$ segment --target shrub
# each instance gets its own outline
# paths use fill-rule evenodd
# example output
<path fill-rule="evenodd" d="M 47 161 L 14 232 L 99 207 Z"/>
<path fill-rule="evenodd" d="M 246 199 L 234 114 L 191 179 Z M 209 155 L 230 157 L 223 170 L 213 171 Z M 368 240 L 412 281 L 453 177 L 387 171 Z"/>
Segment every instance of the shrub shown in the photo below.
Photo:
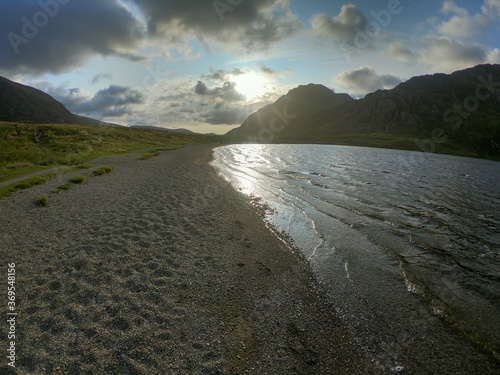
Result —
<path fill-rule="evenodd" d="M 138 160 L 147 160 L 160 155 L 160 152 L 158 151 L 152 151 L 148 153 L 143 155 L 143 156 L 137 159 Z"/>
<path fill-rule="evenodd" d="M 16 183 L 14 186 L 15 189 L 23 189 L 21 190 L 27 189 L 33 186 L 33 185 L 28 184 L 26 181 L 21 181 L 23 182 Z"/>
<path fill-rule="evenodd" d="M 78 177 L 74 177 L 69 180 L 71 182 L 75 184 L 84 184 L 86 182 L 86 178 L 82 176 L 76 176 Z"/>
<path fill-rule="evenodd" d="M 42 207 L 46 207 L 48 204 L 48 198 L 45 196 L 43 196 L 35 200 L 35 202 L 38 206 Z"/>
<path fill-rule="evenodd" d="M 45 184 L 48 181 L 44 178 L 40 177 L 32 177 L 34 178 L 27 179 L 15 184 L 13 187 L 17 189 L 27 189 L 37 185 Z"/>
<path fill-rule="evenodd" d="M 60 185 L 58 188 L 58 189 L 63 190 L 67 190 L 71 189 L 71 185 L 69 184 L 63 184 L 65 185 Z"/>
<path fill-rule="evenodd" d="M 78 164 L 75 168 L 76 170 L 89 169 L 93 167 L 93 165 L 83 164 L 79 165 Z"/>
<path fill-rule="evenodd" d="M 101 176 L 109 173 L 114 170 L 114 166 L 104 166 L 95 170 L 93 173 L 94 176 Z"/>

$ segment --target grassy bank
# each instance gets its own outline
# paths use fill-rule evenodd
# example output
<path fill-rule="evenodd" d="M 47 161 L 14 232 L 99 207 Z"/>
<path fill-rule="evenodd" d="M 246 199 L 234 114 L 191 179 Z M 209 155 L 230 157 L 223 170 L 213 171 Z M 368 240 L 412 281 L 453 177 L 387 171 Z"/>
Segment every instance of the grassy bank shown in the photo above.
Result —
<path fill-rule="evenodd" d="M 310 143 L 322 143 L 338 145 L 356 146 L 380 148 L 405 150 L 410 151 L 429 152 L 433 153 L 446 154 L 479 158 L 485 158 L 495 160 L 499 159 L 492 156 L 486 157 L 479 153 L 475 152 L 470 148 L 460 145 L 445 138 L 433 140 L 429 138 L 418 137 L 414 134 L 369 133 L 371 134 L 346 134 L 335 136 L 325 137 L 325 139 L 317 139 Z"/>
<path fill-rule="evenodd" d="M 61 166 L 76 166 L 101 156 L 124 153 L 144 149 L 164 149 L 175 148 L 189 144 L 209 143 L 214 141 L 214 137 L 207 136 L 173 133 L 158 130 L 117 127 L 57 124 L 0 123 L 0 183 L 30 173 Z"/>
<path fill-rule="evenodd" d="M 299 141 L 292 138 L 280 137 L 278 133 L 271 143 L 296 144 L 321 144 L 368 147 L 411 151 L 426 152 L 478 158 L 500 161 L 500 156 L 481 153 L 481 149 L 467 145 L 462 144 L 451 139 L 444 134 L 434 140 L 430 138 L 422 137 L 412 133 L 404 134 L 378 132 L 380 133 L 344 133 L 336 135 L 320 136 L 316 136 L 312 135 L 304 137 Z M 223 137 L 224 142 L 229 143 L 248 143 L 244 138 L 237 138 Z"/>

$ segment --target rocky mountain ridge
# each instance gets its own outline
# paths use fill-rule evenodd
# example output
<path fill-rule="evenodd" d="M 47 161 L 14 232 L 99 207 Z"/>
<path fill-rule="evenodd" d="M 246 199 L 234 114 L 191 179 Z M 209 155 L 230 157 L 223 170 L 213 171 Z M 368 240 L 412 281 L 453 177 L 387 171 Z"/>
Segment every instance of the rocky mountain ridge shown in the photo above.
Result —
<path fill-rule="evenodd" d="M 337 94 L 322 85 L 312 84 L 295 88 L 272 104 L 267 106 L 248 117 L 240 127 L 232 130 L 225 135 L 231 142 L 292 143 L 347 143 L 353 136 L 366 138 L 369 145 L 370 137 L 383 135 L 404 140 L 419 139 L 432 139 L 437 132 L 441 135 L 447 149 L 463 149 L 470 153 L 488 157 L 500 157 L 500 65 L 492 65 L 486 64 L 448 74 L 438 74 L 414 77 L 390 90 L 378 90 L 357 101 L 346 94 Z"/>

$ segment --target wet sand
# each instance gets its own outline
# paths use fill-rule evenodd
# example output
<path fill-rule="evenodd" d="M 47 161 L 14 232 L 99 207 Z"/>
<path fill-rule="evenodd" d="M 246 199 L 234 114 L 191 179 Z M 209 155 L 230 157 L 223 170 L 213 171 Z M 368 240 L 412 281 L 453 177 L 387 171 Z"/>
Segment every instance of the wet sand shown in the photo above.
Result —
<path fill-rule="evenodd" d="M 247 199 L 219 177 L 209 164 L 213 146 L 194 146 L 166 152 L 150 160 L 137 161 L 138 155 L 101 158 L 90 164 L 117 166 L 111 174 L 99 177 L 90 177 L 93 169 L 63 174 L 49 182 L 0 201 L 2 279 L 6 280 L 8 263 L 16 263 L 17 278 L 16 371 L 10 372 L 5 355 L 0 362 L 0 373 L 37 374 L 383 374 L 365 355 L 335 312 L 301 256 L 271 233 Z M 77 175 L 89 176 L 86 183 L 56 195 L 50 191 Z M 43 193 L 49 197 L 49 206 L 41 208 L 33 203 Z M 0 342 L 6 343 L 7 325 L 1 324 Z M 6 313 L 7 299 L 2 291 L 2 311 Z"/>

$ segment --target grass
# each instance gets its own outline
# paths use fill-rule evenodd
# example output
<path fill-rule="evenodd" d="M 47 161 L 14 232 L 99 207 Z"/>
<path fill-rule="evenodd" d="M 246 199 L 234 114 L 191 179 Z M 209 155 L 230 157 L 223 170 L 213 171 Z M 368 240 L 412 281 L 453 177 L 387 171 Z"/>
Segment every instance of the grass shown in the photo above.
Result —
<path fill-rule="evenodd" d="M 61 185 L 57 188 L 60 190 L 69 190 L 71 189 L 71 185 L 69 184 L 65 184 Z"/>
<path fill-rule="evenodd" d="M 96 158 L 104 156 L 128 153 L 133 151 L 147 149 L 172 149 L 190 144 L 210 143 L 215 141 L 218 137 L 165 132 L 157 130 L 120 127 L 78 125 L 64 124 L 33 124 L 0 122 L 0 182 L 2 182 L 41 170 L 57 167 L 71 167 L 79 169 L 92 168 L 85 163 Z M 99 138 L 99 143 L 95 140 Z"/>
<path fill-rule="evenodd" d="M 93 165 L 83 164 L 82 165 L 78 165 L 71 169 L 76 170 L 80 170 L 89 169 L 94 167 Z"/>
<path fill-rule="evenodd" d="M 18 190 L 11 185 L 8 186 L 0 187 L 0 198 L 9 196 L 14 193 Z"/>
<path fill-rule="evenodd" d="M 23 190 L 31 188 L 37 185 L 41 185 L 45 183 L 56 175 L 52 173 L 46 175 L 35 177 L 29 178 L 16 183 L 11 184 L 6 186 L 0 187 L 0 198 L 7 197 L 19 190 Z"/>
<path fill-rule="evenodd" d="M 137 160 L 147 160 L 160 155 L 160 151 L 156 150 L 152 151 L 151 151 L 138 158 Z"/>
<path fill-rule="evenodd" d="M 24 180 L 13 185 L 13 186 L 16 190 L 23 189 L 22 190 L 30 188 L 37 185 L 45 184 L 47 181 L 47 179 L 43 177 L 32 177 L 32 178 Z"/>
<path fill-rule="evenodd" d="M 69 180 L 71 183 L 78 184 L 84 184 L 86 182 L 86 178 L 82 176 L 76 176 L 78 177 L 74 177 Z"/>
<path fill-rule="evenodd" d="M 421 148 L 421 144 L 428 145 L 429 140 L 413 133 L 386 133 L 380 132 L 378 133 L 350 133 L 335 135 L 306 138 L 299 143 L 340 145 L 368 147 L 428 152 L 427 150 Z M 432 142 L 433 147 L 432 152 L 444 154 L 450 154 L 462 156 L 477 157 L 482 157 L 479 154 L 472 152 L 466 148 L 458 146 L 458 144 L 448 139 L 444 143 Z M 280 138 L 274 141 L 277 143 L 298 143 L 298 142 L 284 138 Z"/>
<path fill-rule="evenodd" d="M 174 145 L 172 146 L 167 147 L 152 149 L 154 150 L 148 150 L 148 152 L 144 154 L 136 160 L 147 160 L 157 156 L 159 156 L 161 151 L 170 151 L 179 149 L 182 146 Z"/>
<path fill-rule="evenodd" d="M 113 166 L 104 166 L 99 168 L 95 170 L 94 169 L 93 175 L 96 176 L 101 176 L 109 173 L 113 171 L 115 167 Z"/>
<path fill-rule="evenodd" d="M 36 204 L 41 207 L 45 207 L 48 206 L 48 198 L 46 196 L 42 196 L 35 200 L 35 202 Z"/>

